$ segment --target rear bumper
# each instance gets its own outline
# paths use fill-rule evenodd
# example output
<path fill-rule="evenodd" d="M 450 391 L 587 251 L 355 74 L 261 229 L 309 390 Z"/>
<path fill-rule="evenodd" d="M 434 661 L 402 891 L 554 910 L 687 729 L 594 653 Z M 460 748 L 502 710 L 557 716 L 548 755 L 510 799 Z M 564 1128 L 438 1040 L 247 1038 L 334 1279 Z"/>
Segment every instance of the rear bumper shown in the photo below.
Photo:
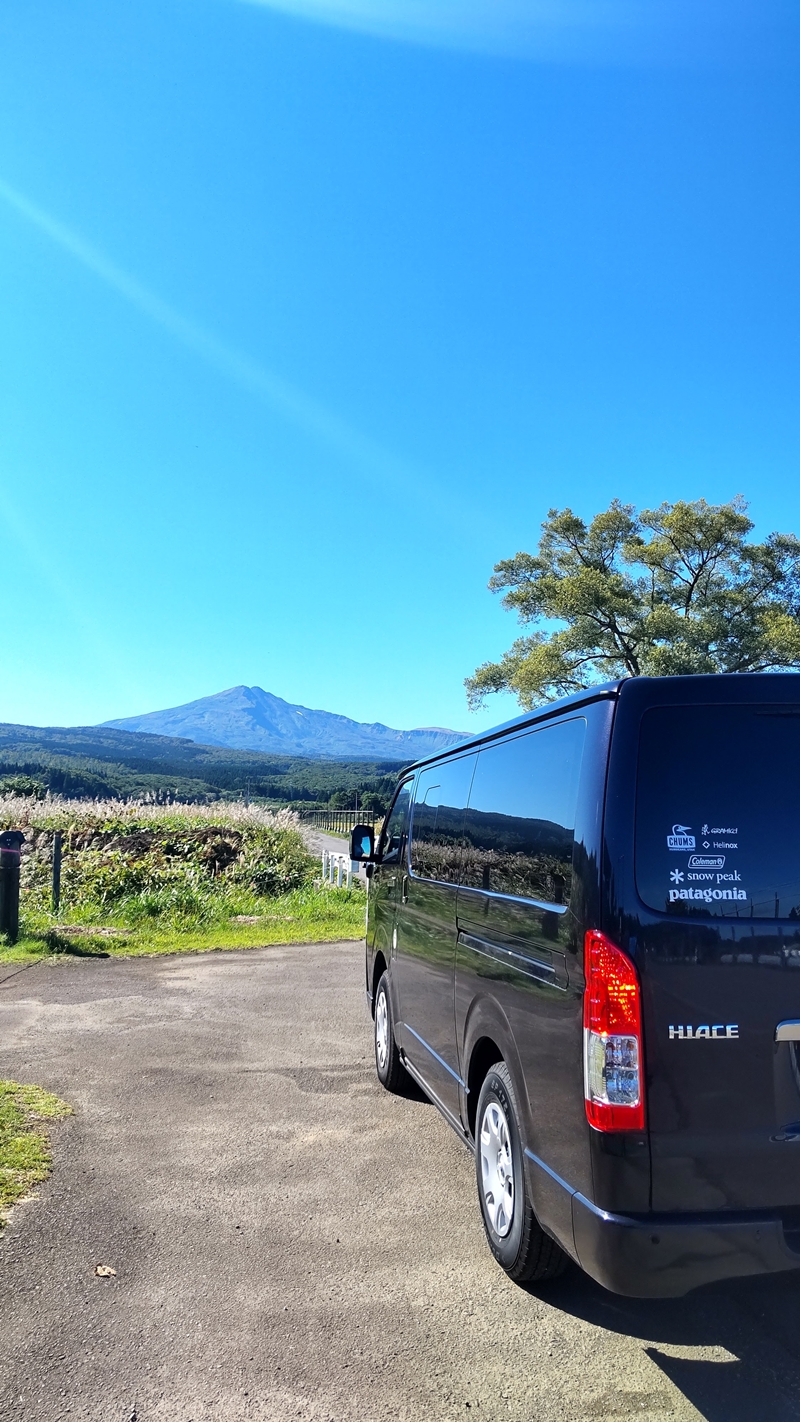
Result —
<path fill-rule="evenodd" d="M 702 1285 L 736 1277 L 800 1269 L 800 1231 L 795 1223 L 789 1239 L 798 1249 L 791 1248 L 778 1212 L 621 1215 L 601 1209 L 572 1187 L 539 1157 L 525 1149 L 534 1208 L 542 1225 L 592 1278 L 611 1291 L 633 1297 L 679 1297 Z"/>
<path fill-rule="evenodd" d="M 788 1247 L 781 1218 L 767 1214 L 731 1217 L 715 1214 L 687 1217 L 668 1216 L 626 1217 L 600 1210 L 577 1192 L 572 1197 L 572 1218 L 574 1251 L 582 1268 L 603 1286 L 616 1293 L 636 1297 L 678 1297 L 703 1284 L 731 1278 L 800 1268 L 800 1255 Z"/>

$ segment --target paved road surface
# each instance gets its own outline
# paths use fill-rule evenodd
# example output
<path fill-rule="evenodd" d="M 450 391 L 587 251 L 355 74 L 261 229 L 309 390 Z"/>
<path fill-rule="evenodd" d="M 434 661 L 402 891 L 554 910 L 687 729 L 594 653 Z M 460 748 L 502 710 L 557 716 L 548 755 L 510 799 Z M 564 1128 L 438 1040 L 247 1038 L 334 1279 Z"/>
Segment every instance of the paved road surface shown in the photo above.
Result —
<path fill-rule="evenodd" d="M 310 826 L 302 825 L 301 832 L 310 851 L 317 857 L 321 857 L 323 848 L 330 852 L 341 853 L 349 853 L 349 839 L 335 836 Z"/>
<path fill-rule="evenodd" d="M 789 1276 L 709 1289 L 681 1302 L 636 1303 L 610 1296 L 574 1271 L 537 1298 L 507 1282 L 485 1249 L 475 1201 L 471 1159 L 429 1104 L 385 1095 L 373 1078 L 369 1027 L 361 993 L 362 948 L 348 943 L 147 960 L 61 960 L 9 976 L 0 985 L 0 1075 L 41 1083 L 74 1103 L 76 1116 L 55 1130 L 55 1172 L 37 1199 L 18 1209 L 0 1241 L 0 1418 L 40 1422 L 85 1418 L 99 1422 L 368 1422 L 472 1419 L 550 1422 L 603 1418 L 706 1419 L 710 1422 L 779 1422 L 800 1417 L 800 1278 Z M 115 1280 L 93 1277 L 98 1261 L 115 1266 Z"/>
<path fill-rule="evenodd" d="M 331 853 L 349 854 L 349 839 L 337 837 L 311 827 L 303 825 L 301 830 L 307 846 L 311 853 L 320 861 L 323 849 Z M 366 876 L 363 866 L 358 872 L 360 878 L 366 883 Z"/>

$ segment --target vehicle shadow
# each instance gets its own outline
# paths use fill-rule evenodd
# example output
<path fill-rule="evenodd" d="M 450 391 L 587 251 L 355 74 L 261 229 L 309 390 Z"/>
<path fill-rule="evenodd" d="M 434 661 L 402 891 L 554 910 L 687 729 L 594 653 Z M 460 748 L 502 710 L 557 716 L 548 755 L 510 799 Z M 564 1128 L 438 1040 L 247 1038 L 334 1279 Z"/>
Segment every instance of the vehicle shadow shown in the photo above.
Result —
<path fill-rule="evenodd" d="M 605 1330 L 644 1340 L 648 1357 L 708 1422 L 796 1422 L 800 1417 L 800 1272 L 733 1281 L 706 1287 L 677 1300 L 630 1299 L 611 1294 L 572 1266 L 560 1279 L 532 1291 L 553 1307 Z M 687 1349 L 721 1349 L 733 1357 L 715 1359 L 680 1356 Z"/>
<path fill-rule="evenodd" d="M 401 1089 L 398 1094 L 402 1095 L 405 1099 L 429 1106 L 433 1109 L 433 1104 L 427 1095 L 418 1084 L 414 1078 L 408 1072 L 404 1072 Z"/>

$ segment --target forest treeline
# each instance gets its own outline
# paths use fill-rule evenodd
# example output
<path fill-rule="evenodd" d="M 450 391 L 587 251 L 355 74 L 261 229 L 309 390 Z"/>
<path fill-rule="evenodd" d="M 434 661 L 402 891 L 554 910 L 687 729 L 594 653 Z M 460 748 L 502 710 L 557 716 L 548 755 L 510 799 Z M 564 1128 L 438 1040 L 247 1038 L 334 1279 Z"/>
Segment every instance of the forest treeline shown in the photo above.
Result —
<path fill-rule="evenodd" d="M 360 807 L 380 813 L 385 809 L 403 762 L 334 761 L 274 755 L 206 746 L 183 739 L 122 731 L 106 727 L 42 728 L 0 723 L 0 793 L 51 794 L 72 798 L 173 799 L 194 803 L 245 798 L 271 806 L 350 808 L 358 793 Z"/>

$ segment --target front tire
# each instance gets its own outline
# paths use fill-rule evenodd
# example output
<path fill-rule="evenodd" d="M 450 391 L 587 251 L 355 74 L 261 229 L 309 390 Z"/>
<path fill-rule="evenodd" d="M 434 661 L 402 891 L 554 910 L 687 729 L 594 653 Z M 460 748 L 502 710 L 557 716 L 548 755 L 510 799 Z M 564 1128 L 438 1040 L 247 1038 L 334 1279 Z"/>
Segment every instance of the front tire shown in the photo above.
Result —
<path fill-rule="evenodd" d="M 495 1258 L 512 1280 L 518 1283 L 540 1282 L 557 1277 L 564 1269 L 568 1258 L 562 1249 L 539 1225 L 531 1203 L 524 1166 L 519 1113 L 513 1083 L 507 1066 L 501 1062 L 491 1068 L 481 1087 L 476 1114 L 476 1176 L 483 1223 L 489 1246 Z"/>
<path fill-rule="evenodd" d="M 388 981 L 388 974 L 384 973 L 380 978 L 375 996 L 374 1025 L 374 1037 L 376 1072 L 379 1080 L 386 1090 L 398 1094 L 402 1094 L 407 1077 L 394 1036 L 392 1012 Z"/>

